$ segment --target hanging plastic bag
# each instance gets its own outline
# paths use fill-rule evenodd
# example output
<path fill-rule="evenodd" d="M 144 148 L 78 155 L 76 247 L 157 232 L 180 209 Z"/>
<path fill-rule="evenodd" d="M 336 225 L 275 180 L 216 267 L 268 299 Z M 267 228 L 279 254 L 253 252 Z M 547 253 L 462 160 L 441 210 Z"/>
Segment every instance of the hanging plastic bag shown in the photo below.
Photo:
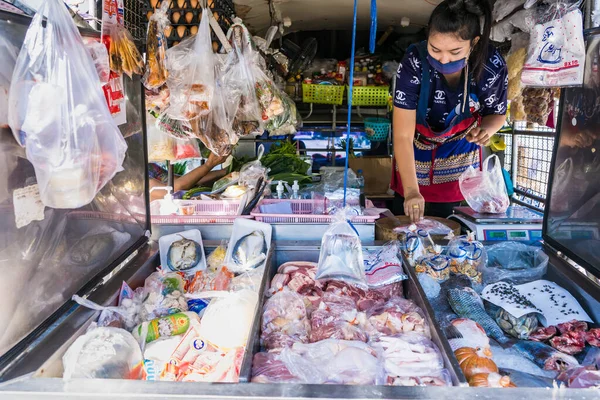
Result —
<path fill-rule="evenodd" d="M 210 113 L 212 102 L 212 98 L 216 90 L 214 69 L 215 65 L 215 57 L 212 50 L 211 33 L 209 23 L 210 10 L 203 9 L 201 20 L 197 34 L 184 40 L 167 51 L 167 62 L 169 75 L 167 79 L 167 84 L 170 90 L 170 99 L 171 105 L 167 111 L 172 118 L 187 121 L 195 120 Z"/>
<path fill-rule="evenodd" d="M 246 27 L 242 24 L 234 24 L 229 30 L 227 35 L 233 49 L 229 54 L 224 66 L 221 79 L 223 88 L 227 93 L 226 101 L 228 114 L 233 122 L 233 131 L 238 136 L 244 136 L 254 134 L 262 134 L 264 129 L 261 110 L 255 90 L 256 80 L 252 66 L 258 54 L 251 49 L 250 35 Z"/>
<path fill-rule="evenodd" d="M 585 44 L 583 36 L 583 25 L 582 14 L 578 7 L 578 3 L 566 6 L 562 1 L 549 6 L 546 12 L 540 16 L 532 31 L 527 60 L 524 66 L 521 79 L 524 85 L 543 87 L 552 87 L 576 85 L 581 85 L 583 81 L 585 60 Z"/>
<path fill-rule="evenodd" d="M 241 169 L 239 175 L 239 184 L 251 188 L 256 188 L 257 183 L 261 178 L 265 181 L 268 177 L 268 169 L 263 166 L 260 160 L 261 160 L 264 153 L 264 146 L 260 145 L 257 152 L 257 159 L 254 161 L 245 164 Z"/>
<path fill-rule="evenodd" d="M 270 136 L 291 135 L 297 133 L 296 128 L 299 124 L 300 118 L 298 118 L 297 108 L 293 100 L 284 92 L 280 92 L 282 102 L 284 110 L 281 114 L 270 119 L 266 126 Z"/>
<path fill-rule="evenodd" d="M 459 180 L 460 190 L 470 207 L 475 211 L 481 213 L 500 214 L 506 212 L 510 204 L 499 158 L 495 155 L 491 155 L 483 162 L 482 171 L 471 166 L 460 176 Z M 495 161 L 494 166 L 490 168 L 489 164 L 492 159 Z"/>
<path fill-rule="evenodd" d="M 344 209 L 334 216 L 334 221 L 328 228 L 323 237 L 321 244 L 321 248 L 316 276 L 315 280 L 339 280 L 365 288 L 368 287 L 364 269 L 364 261 L 361 242 L 358 234 L 349 221 L 352 215 L 352 210 Z"/>
<path fill-rule="evenodd" d="M 507 16 L 511 14 L 516 9 L 524 4 L 526 0 L 507 0 L 503 1 L 494 3 L 493 12 L 493 20 L 497 22 L 501 21 L 503 19 Z"/>
<path fill-rule="evenodd" d="M 166 62 L 167 42 L 164 32 L 166 28 L 170 25 L 168 14 L 169 2 L 164 1 L 151 17 L 148 24 L 147 41 L 146 69 L 142 81 L 145 87 L 149 89 L 157 89 L 166 83 L 168 75 Z"/>
<path fill-rule="evenodd" d="M 167 108 L 169 106 L 170 92 L 167 86 L 164 85 L 159 88 L 154 90 L 145 90 L 145 103 L 146 109 L 154 118 L 158 118 Z"/>
<path fill-rule="evenodd" d="M 126 73 L 131 79 L 134 74 L 143 75 L 144 62 L 142 57 L 134 42 L 130 32 L 121 24 L 115 23 L 113 24 L 108 24 L 107 28 L 109 36 L 104 39 L 109 41 L 109 58 L 111 70 L 118 74 Z"/>
<path fill-rule="evenodd" d="M 66 380 L 79 378 L 90 379 L 142 379 L 142 372 L 143 356 L 139 345 L 130 333 L 122 329 L 106 327 L 100 327 L 90 331 L 76 339 L 63 356 L 64 373 L 62 378 Z"/>
<path fill-rule="evenodd" d="M 94 64 L 73 21 L 62 1 L 50 0 L 44 2 L 30 24 L 11 81 L 9 112 L 9 123 L 17 141 L 26 148 L 27 158 L 34 166 L 42 200 L 46 206 L 54 208 L 78 208 L 90 203 L 98 192 L 121 170 L 126 151 L 127 145 L 108 110 Z"/>
<path fill-rule="evenodd" d="M 515 284 L 522 284 L 534 281 L 542 278 L 546 272 L 549 258 L 540 247 L 530 246 L 517 242 L 505 242 L 489 247 L 487 250 L 488 260 L 487 265 L 483 267 L 483 279 L 486 284 L 496 283 L 503 280 Z"/>
<path fill-rule="evenodd" d="M 9 95 L 9 91 L 11 84 L 12 75 L 15 64 L 19 54 L 19 48 L 10 42 L 6 35 L 2 35 L 0 38 L 0 54 L 4 54 L 0 62 L 0 128 L 9 128 L 8 121 Z"/>
<path fill-rule="evenodd" d="M 100 81 L 103 85 L 108 83 L 110 79 L 110 69 L 109 56 L 105 45 L 99 42 L 93 40 L 85 44 L 87 49 L 91 56 L 94 62 L 98 76 Z"/>
<path fill-rule="evenodd" d="M 186 140 L 180 139 L 176 139 L 175 142 L 176 146 L 175 155 L 175 160 L 183 160 L 191 158 L 201 158 L 200 149 L 196 140 L 197 139 L 190 139 Z"/>
<path fill-rule="evenodd" d="M 148 122 L 147 124 L 148 146 L 148 161 L 153 162 L 172 161 L 176 160 L 175 147 L 175 140 L 158 129 L 155 119 L 148 115 L 147 118 Z"/>

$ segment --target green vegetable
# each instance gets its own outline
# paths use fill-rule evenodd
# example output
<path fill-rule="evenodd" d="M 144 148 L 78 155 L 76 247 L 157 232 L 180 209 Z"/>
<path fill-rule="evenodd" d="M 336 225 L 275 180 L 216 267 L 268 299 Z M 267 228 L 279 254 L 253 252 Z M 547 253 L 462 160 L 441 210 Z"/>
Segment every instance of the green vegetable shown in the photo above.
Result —
<path fill-rule="evenodd" d="M 287 154 L 294 155 L 297 153 L 297 149 L 295 144 L 290 141 L 289 139 L 284 141 L 279 141 L 272 145 L 270 149 L 269 154 Z"/>
<path fill-rule="evenodd" d="M 187 165 L 187 161 L 183 161 L 185 162 L 178 163 L 174 163 L 173 166 L 173 170 L 175 175 L 182 176 L 185 174 L 186 169 Z"/>
<path fill-rule="evenodd" d="M 191 199 L 195 193 L 207 193 L 211 192 L 211 188 L 207 187 L 198 187 L 187 191 L 182 197 L 182 199 L 187 200 Z"/>
<path fill-rule="evenodd" d="M 354 150 L 354 140 L 355 139 L 351 138 L 349 140 L 349 154 L 351 158 L 354 158 L 355 157 Z M 346 148 L 346 143 L 347 143 L 346 139 L 342 139 L 341 141 L 340 139 L 340 145 L 339 145 L 345 152 Z"/>

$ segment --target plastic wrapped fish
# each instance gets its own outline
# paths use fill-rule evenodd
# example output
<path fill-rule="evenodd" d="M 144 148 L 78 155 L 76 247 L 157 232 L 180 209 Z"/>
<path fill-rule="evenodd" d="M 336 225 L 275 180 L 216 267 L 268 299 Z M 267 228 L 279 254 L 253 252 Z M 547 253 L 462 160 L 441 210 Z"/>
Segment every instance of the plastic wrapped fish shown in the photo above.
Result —
<path fill-rule="evenodd" d="M 167 264 L 170 269 L 174 271 L 187 271 L 192 269 L 198 265 L 202 259 L 202 249 L 199 243 L 195 241 L 182 236 L 180 240 L 174 242 L 170 245 L 167 256 Z"/>
<path fill-rule="evenodd" d="M 264 262 L 267 256 L 267 244 L 265 235 L 261 230 L 256 230 L 240 238 L 234 245 L 232 253 L 232 260 L 235 265 L 231 268 L 236 272 L 244 271 L 256 268 Z"/>

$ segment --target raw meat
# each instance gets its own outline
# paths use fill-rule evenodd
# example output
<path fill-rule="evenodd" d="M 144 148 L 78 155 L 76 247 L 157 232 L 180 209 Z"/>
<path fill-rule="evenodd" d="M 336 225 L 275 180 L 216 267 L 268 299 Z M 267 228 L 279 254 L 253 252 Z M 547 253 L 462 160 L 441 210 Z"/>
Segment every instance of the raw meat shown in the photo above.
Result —
<path fill-rule="evenodd" d="M 554 337 L 550 341 L 551 346 L 563 353 L 571 355 L 577 354 L 581 353 L 584 349 L 586 340 L 586 332 L 582 331 L 577 331 L 573 330 L 571 331 L 566 331 L 563 335 Z"/>
<path fill-rule="evenodd" d="M 568 322 L 556 325 L 558 329 L 561 334 L 563 334 L 573 331 L 587 331 L 588 327 L 586 322 L 573 320 L 573 321 Z"/>
<path fill-rule="evenodd" d="M 600 347 L 600 328 L 593 328 L 588 331 L 585 336 L 586 342 L 595 347 Z"/>
<path fill-rule="evenodd" d="M 311 322 L 310 342 L 313 343 L 326 339 L 355 340 L 366 342 L 368 338 L 365 328 L 367 321 L 366 314 L 357 310 L 356 305 L 352 297 L 337 295 L 331 292 L 325 292 L 319 307 L 312 313 Z"/>
<path fill-rule="evenodd" d="M 323 291 L 321 283 L 315 280 L 317 264 L 306 262 L 290 262 L 280 265 L 277 274 L 272 278 L 270 289 L 268 292 L 268 297 L 287 287 L 291 290 L 303 295 L 310 296 L 321 295 Z"/>
<path fill-rule="evenodd" d="M 393 336 L 401 333 L 416 332 L 430 338 L 431 336 L 429 327 L 425 320 L 423 312 L 412 301 L 398 297 L 394 297 L 384 304 L 375 306 L 367 312 L 369 324 L 368 328 L 374 328 L 369 332 L 372 340 L 381 334 L 391 336 Z"/>
<path fill-rule="evenodd" d="M 279 351 L 283 348 L 291 346 L 296 342 L 308 343 L 310 329 L 310 325 L 307 316 L 305 304 L 301 296 L 296 293 L 287 290 L 279 292 L 265 302 L 262 324 L 261 345 L 266 349 L 270 351 L 275 350 Z"/>
<path fill-rule="evenodd" d="M 260 353 L 255 354 L 253 361 L 252 372 L 252 378 L 251 382 L 256 383 L 280 383 L 284 382 L 289 383 L 299 382 L 299 380 L 290 373 L 286 366 L 280 359 L 279 354 L 273 353 L 260 352 Z"/>
<path fill-rule="evenodd" d="M 443 360 L 440 353 L 435 344 L 428 339 L 417 333 L 402 334 L 395 337 L 385 336 L 381 337 L 379 342 L 372 344 L 375 349 L 379 351 L 380 356 L 384 362 L 384 366 L 386 377 L 386 382 L 394 382 L 398 378 L 409 378 L 430 377 L 439 376 L 443 368 Z"/>
<path fill-rule="evenodd" d="M 543 342 L 548 340 L 555 336 L 557 333 L 557 328 L 554 326 L 550 326 L 546 328 L 542 327 L 538 328 L 530 334 L 529 339 L 530 340 L 539 342 Z"/>

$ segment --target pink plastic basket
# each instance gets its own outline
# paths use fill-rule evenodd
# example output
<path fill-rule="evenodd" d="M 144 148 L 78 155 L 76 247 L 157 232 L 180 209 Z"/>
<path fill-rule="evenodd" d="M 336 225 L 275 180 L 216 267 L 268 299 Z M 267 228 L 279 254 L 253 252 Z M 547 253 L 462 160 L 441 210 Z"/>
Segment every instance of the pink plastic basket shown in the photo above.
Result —
<path fill-rule="evenodd" d="M 154 224 L 181 224 L 185 225 L 202 224 L 232 224 L 236 218 L 252 219 L 252 215 L 237 215 L 240 205 L 240 201 L 214 200 L 176 200 L 176 203 L 194 204 L 195 208 L 195 215 L 159 215 L 160 205 L 160 200 L 152 201 L 150 206 L 151 214 L 151 222 Z"/>
<path fill-rule="evenodd" d="M 257 221 L 268 223 L 303 223 L 328 224 L 333 221 L 333 215 L 317 214 L 314 212 L 326 209 L 324 201 L 306 200 L 293 200 L 263 199 L 251 214 Z M 260 205 L 279 203 L 278 202 L 290 202 L 293 214 L 265 214 L 260 212 Z M 367 224 L 375 222 L 380 216 L 357 216 L 352 219 L 353 223 Z"/>

